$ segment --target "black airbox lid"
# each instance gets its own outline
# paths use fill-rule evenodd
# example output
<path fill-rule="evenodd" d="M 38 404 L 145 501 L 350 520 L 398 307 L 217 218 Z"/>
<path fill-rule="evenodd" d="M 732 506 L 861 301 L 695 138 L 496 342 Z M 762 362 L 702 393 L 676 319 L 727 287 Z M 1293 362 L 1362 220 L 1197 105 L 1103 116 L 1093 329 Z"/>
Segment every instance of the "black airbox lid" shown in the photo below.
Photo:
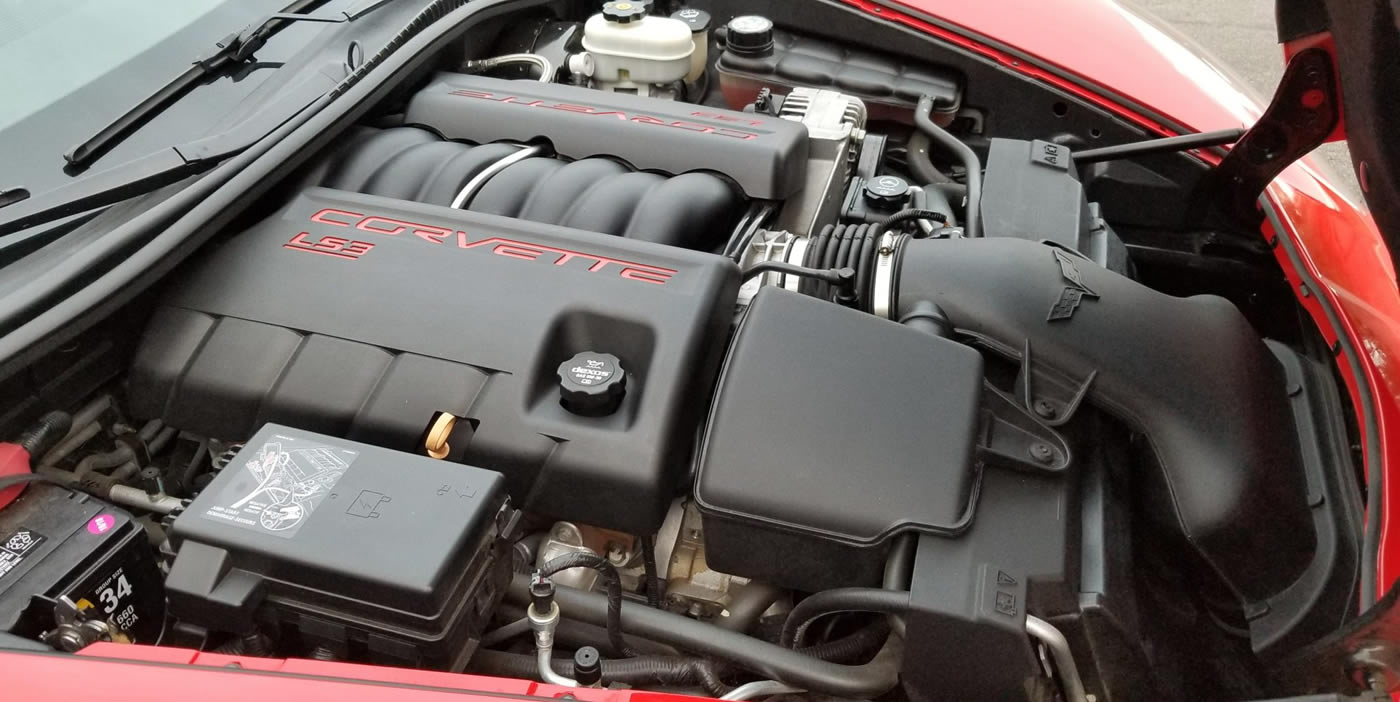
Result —
<path fill-rule="evenodd" d="M 742 574 L 757 572 L 755 561 L 789 559 L 789 554 L 757 553 L 755 532 L 779 532 L 856 549 L 876 548 L 901 530 L 954 534 L 967 527 L 975 488 L 974 452 L 982 378 L 982 358 L 970 348 L 871 315 L 779 289 L 764 288 L 751 305 L 727 356 L 703 445 L 694 495 L 706 520 L 706 538 L 717 570 Z"/>

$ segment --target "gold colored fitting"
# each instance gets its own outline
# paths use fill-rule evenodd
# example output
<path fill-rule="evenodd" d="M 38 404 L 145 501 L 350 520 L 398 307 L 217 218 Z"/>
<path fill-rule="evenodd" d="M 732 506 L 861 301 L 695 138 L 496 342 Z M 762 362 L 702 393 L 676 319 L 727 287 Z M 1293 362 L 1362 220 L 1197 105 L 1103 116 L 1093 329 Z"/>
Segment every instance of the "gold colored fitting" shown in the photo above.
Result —
<path fill-rule="evenodd" d="M 459 417 L 446 412 L 439 412 L 427 434 L 423 445 L 428 456 L 435 459 L 443 459 L 449 454 L 450 450 L 448 439 Z"/>

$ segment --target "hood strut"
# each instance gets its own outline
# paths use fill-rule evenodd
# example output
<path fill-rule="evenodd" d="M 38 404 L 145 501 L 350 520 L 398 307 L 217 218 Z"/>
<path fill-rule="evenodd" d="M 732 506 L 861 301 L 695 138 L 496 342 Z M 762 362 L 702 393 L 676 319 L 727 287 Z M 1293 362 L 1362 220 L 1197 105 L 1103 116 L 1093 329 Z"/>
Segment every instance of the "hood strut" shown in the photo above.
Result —
<path fill-rule="evenodd" d="M 1202 182 L 1198 193 L 1209 201 L 1215 209 L 1236 220 L 1256 226 L 1263 217 L 1256 204 L 1267 185 L 1289 165 L 1324 143 L 1340 121 L 1340 108 L 1336 76 L 1330 55 L 1322 48 L 1300 51 L 1289 61 L 1282 79 L 1267 110 Z"/>

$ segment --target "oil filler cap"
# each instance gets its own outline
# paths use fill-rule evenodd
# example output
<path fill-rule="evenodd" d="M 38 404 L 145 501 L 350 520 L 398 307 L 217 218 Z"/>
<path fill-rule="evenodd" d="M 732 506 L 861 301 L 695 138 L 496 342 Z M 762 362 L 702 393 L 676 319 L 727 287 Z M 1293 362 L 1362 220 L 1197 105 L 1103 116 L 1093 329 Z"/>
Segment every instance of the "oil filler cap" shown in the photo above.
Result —
<path fill-rule="evenodd" d="M 559 366 L 558 371 L 561 405 L 571 413 L 586 416 L 604 416 L 616 411 L 625 395 L 626 385 L 626 375 L 618 358 L 612 354 L 588 351 L 577 354 Z"/>

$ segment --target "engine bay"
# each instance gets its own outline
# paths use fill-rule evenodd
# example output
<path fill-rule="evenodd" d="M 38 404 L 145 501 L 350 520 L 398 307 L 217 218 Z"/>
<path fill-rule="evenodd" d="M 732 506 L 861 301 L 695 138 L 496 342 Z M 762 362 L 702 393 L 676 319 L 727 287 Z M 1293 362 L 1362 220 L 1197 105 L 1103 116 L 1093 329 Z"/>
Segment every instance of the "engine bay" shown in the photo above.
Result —
<path fill-rule="evenodd" d="M 472 672 L 575 686 L 627 686 L 741 700 L 789 694 L 848 699 L 1249 699 L 1271 692 L 1270 665 L 1355 617 L 1362 501 L 1334 369 L 1313 330 L 1298 328 L 1293 298 L 1238 290 L 1247 280 L 1280 278 L 1266 249 L 1164 246 L 1170 234 L 1231 226 L 1179 217 L 1205 166 L 1187 154 L 1157 154 L 1141 163 L 1076 163 L 1074 155 L 1111 126 L 1064 121 L 1057 106 L 1034 118 L 1013 114 L 1016 85 L 993 91 L 964 56 L 891 38 L 884 52 L 819 30 L 827 11 L 747 12 L 739 2 L 534 3 L 478 28 L 296 170 L 126 313 L 138 330 L 106 352 L 81 400 L 39 416 L 40 402 L 5 416 L 23 460 L 43 482 L 0 491 L 0 632 L 69 652 L 102 641 Z"/>

